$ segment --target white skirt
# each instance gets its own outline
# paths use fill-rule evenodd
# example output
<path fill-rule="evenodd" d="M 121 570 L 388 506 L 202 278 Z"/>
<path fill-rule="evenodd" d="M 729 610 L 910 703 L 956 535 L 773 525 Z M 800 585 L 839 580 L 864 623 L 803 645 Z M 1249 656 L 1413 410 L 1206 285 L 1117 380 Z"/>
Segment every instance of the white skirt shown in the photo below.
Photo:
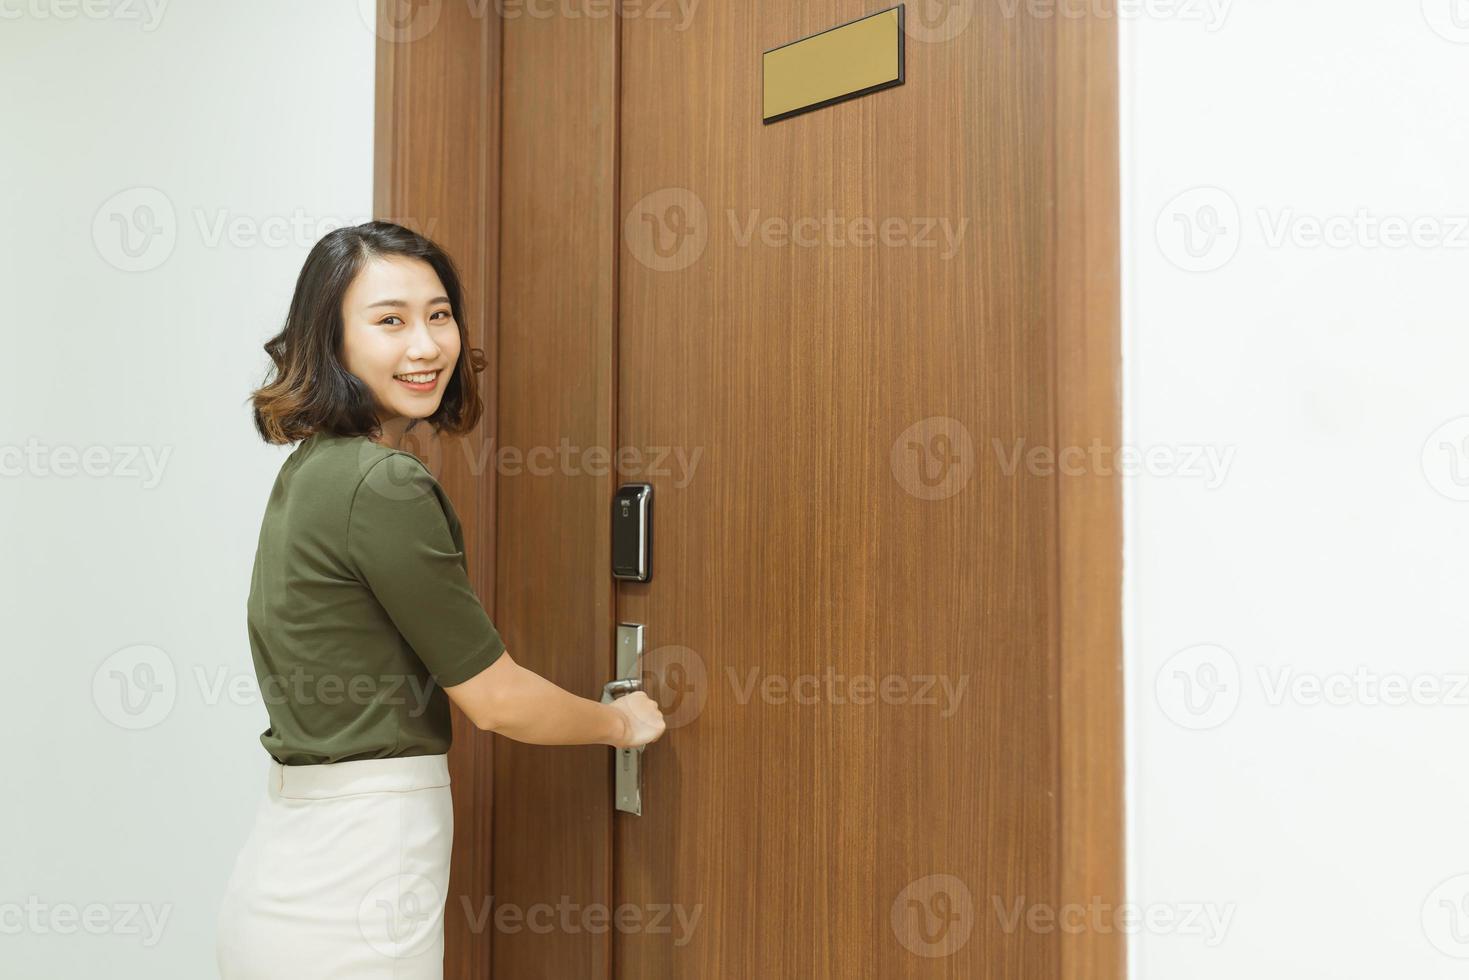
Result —
<path fill-rule="evenodd" d="M 452 805 L 447 755 L 439 754 L 286 767 L 271 759 L 266 790 L 249 837 L 238 855 L 218 914 L 216 950 L 221 980 L 387 980 L 443 980 L 444 920 L 452 840 Z"/>

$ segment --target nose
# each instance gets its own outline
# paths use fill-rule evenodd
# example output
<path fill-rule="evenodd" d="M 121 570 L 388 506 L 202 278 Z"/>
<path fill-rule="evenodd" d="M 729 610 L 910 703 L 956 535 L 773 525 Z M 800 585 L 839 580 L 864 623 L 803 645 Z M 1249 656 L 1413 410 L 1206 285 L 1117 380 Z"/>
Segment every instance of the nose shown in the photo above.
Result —
<path fill-rule="evenodd" d="M 431 360 L 438 356 L 440 349 L 434 340 L 431 331 L 427 322 L 421 318 L 416 320 L 407 352 L 410 359 Z"/>

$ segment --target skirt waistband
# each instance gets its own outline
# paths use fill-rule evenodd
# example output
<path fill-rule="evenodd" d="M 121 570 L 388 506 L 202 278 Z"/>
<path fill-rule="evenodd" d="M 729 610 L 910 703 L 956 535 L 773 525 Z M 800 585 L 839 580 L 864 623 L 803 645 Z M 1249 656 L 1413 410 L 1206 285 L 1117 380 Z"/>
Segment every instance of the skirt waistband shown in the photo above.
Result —
<path fill-rule="evenodd" d="M 269 766 L 268 789 L 275 796 L 292 799 L 322 799 L 370 792 L 403 792 L 448 786 L 450 782 L 447 753 L 387 758 L 354 760 L 334 763 L 305 765 L 283 765 L 271 758 Z"/>

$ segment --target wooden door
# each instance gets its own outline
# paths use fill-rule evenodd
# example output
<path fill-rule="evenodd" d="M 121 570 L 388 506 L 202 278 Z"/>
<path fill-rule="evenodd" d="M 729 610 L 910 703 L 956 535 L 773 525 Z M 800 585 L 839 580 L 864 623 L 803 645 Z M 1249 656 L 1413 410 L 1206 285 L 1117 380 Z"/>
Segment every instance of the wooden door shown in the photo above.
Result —
<path fill-rule="evenodd" d="M 645 451 L 666 446 L 699 463 L 690 477 L 652 474 L 656 518 L 654 580 L 618 588 L 618 617 L 647 626 L 649 686 L 672 708 L 679 727 L 646 754 L 645 814 L 615 821 L 614 905 L 673 909 L 671 934 L 637 930 L 614 938 L 615 977 L 1042 977 L 1056 973 L 1057 945 L 1039 931 L 1003 931 L 989 900 L 1049 902 L 1056 893 L 1055 734 L 1051 610 L 1057 542 L 1052 482 L 1022 470 L 1006 475 L 989 446 L 1048 445 L 1053 430 L 1049 184 L 1052 32 L 1033 19 L 1003 17 L 999 5 L 976 5 L 963 33 L 945 44 L 909 41 L 906 84 L 768 125 L 761 123 L 760 52 L 871 11 L 849 2 L 710 4 L 687 33 L 640 18 L 624 21 L 620 196 L 625 235 L 619 279 L 618 442 Z"/>
<path fill-rule="evenodd" d="M 1121 896 L 1116 479 L 1097 471 L 1062 477 L 1023 453 L 1116 440 L 1115 89 L 1111 18 L 1039 16 L 1022 4 L 909 5 L 905 84 L 767 125 L 761 122 L 760 52 L 875 11 L 850 0 L 622 6 L 622 17 L 520 16 L 502 21 L 499 449 L 576 446 L 582 454 L 543 473 L 499 468 L 496 621 L 522 662 L 591 697 L 612 674 L 615 623 L 646 626 L 645 683 L 670 714 L 670 733 L 644 754 L 644 814 L 612 810 L 610 751 L 495 746 L 493 906 L 511 915 L 488 921 L 497 978 L 1120 977 L 1119 930 L 1065 931 L 1043 923 L 1073 902 L 1114 908 Z M 618 482 L 654 484 L 653 580 L 613 585 L 608 567 L 607 508 Z"/>

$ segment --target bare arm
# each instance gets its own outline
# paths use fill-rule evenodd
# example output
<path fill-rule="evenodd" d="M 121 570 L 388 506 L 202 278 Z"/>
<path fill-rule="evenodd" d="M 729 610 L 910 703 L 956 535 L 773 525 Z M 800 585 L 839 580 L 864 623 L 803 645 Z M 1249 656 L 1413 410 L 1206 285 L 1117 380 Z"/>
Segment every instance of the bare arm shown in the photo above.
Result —
<path fill-rule="evenodd" d="M 466 682 L 443 688 L 451 699 L 479 729 L 493 731 L 517 741 L 546 745 L 602 744 L 617 747 L 632 747 L 656 740 L 663 732 L 663 718 L 655 703 L 641 692 L 634 692 L 608 704 L 575 695 L 515 662 L 507 650 L 494 663 Z"/>

